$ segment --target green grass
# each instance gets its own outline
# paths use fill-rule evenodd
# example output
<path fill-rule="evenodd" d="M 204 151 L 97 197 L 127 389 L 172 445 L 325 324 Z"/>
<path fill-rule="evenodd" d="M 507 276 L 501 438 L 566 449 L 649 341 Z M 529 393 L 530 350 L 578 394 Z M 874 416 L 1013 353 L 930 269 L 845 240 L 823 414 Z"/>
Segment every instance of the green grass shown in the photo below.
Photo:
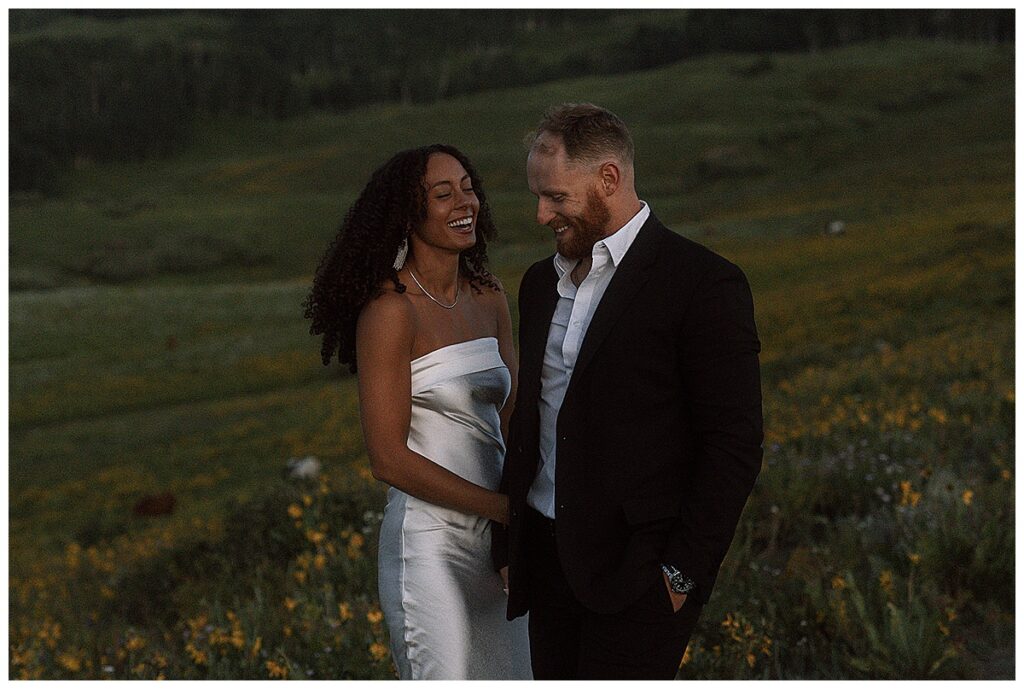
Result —
<path fill-rule="evenodd" d="M 13 200 L 10 220 L 10 525 L 11 677 L 153 677 L 390 676 L 377 612 L 373 559 L 382 488 L 367 478 L 353 380 L 335 367 L 323 368 L 300 307 L 320 253 L 371 170 L 397 148 L 446 139 L 466 150 L 485 178 L 500 230 L 491 261 L 513 296 L 524 268 L 551 251 L 549 236 L 535 226 L 519 140 L 550 102 L 587 99 L 609 106 L 629 122 L 637 139 L 639 192 L 665 222 L 739 263 L 751 280 L 761 338 L 766 430 L 766 464 L 680 675 L 689 678 L 1009 678 L 1013 671 L 1013 591 L 1014 231 L 1012 50 L 932 42 L 859 46 L 820 55 L 774 55 L 771 71 L 747 75 L 757 56 L 715 56 L 619 77 L 568 81 L 459 98 L 427 107 L 384 106 L 282 122 L 211 122 L 198 129 L 193 150 L 165 161 L 78 169 L 66 198 Z M 282 479 L 285 459 L 310 453 L 325 463 L 328 484 L 303 486 Z M 178 498 L 174 515 L 146 519 L 131 514 L 136 499 L 166 490 Z M 824 232 L 833 219 L 847 224 L 841 237 Z"/>

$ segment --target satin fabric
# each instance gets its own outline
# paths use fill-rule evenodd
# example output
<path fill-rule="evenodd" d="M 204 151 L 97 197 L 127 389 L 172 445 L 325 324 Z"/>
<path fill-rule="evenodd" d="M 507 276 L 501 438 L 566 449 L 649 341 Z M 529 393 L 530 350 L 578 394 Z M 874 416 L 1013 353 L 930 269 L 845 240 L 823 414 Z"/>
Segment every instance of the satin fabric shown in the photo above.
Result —
<path fill-rule="evenodd" d="M 499 573 L 492 571 L 490 521 L 426 502 L 391 487 L 381 528 L 379 554 L 379 597 L 389 631 L 392 656 L 401 679 L 531 679 L 527 617 L 505 621 L 507 599 Z M 412 403 L 408 447 L 465 479 L 493 490 L 499 486 L 505 449 L 500 430 L 499 411 L 510 392 L 510 375 L 501 358 L 496 338 L 480 338 L 437 349 L 411 362 Z"/>

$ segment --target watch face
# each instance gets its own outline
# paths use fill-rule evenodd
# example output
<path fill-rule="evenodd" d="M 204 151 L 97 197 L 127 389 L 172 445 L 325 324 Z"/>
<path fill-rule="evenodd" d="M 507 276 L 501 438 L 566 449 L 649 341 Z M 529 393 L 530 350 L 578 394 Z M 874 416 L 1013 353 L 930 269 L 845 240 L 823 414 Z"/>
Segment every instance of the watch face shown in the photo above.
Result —
<path fill-rule="evenodd" d="M 684 594 L 688 594 L 695 589 L 696 586 L 695 581 L 681 574 L 679 574 L 671 580 L 671 587 L 675 593 Z"/>

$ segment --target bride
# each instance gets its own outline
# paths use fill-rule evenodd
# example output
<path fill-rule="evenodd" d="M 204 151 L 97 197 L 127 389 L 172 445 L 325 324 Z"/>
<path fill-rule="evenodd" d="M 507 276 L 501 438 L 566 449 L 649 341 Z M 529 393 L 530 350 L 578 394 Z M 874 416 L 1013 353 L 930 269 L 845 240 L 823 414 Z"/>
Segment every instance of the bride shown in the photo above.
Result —
<path fill-rule="evenodd" d="M 506 621 L 504 584 L 490 561 L 490 522 L 507 523 L 508 501 L 498 490 L 517 374 L 510 315 L 503 287 L 486 269 L 486 239 L 495 231 L 480 181 L 467 158 L 454 147 L 439 144 L 400 152 L 373 173 L 322 260 L 305 306 L 313 334 L 323 334 L 321 356 L 327 365 L 335 354 L 357 372 L 362 427 L 374 477 L 390 485 L 379 547 L 379 597 L 389 630 L 392 655 L 401 679 L 531 679 L 527 620 Z"/>

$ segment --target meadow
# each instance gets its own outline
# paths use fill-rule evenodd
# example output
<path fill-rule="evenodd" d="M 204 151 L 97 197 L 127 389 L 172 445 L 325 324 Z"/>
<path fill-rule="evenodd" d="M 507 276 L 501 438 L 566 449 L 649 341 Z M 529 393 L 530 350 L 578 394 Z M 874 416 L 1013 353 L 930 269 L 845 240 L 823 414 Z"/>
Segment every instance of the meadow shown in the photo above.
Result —
<path fill-rule="evenodd" d="M 359 427 L 354 380 L 336 365 L 324 368 L 300 307 L 321 252 L 372 169 L 398 148 L 444 139 L 467 151 L 484 178 L 500 234 L 491 251 L 492 267 L 510 291 L 514 319 L 516 285 L 527 265 L 551 253 L 550 237 L 536 226 L 520 140 L 549 103 L 590 99 L 619 113 L 635 132 L 639 191 L 663 222 L 741 265 L 751 282 L 760 337 L 766 436 L 763 470 L 678 675 L 689 679 L 1008 679 L 1014 676 L 1014 57 L 1013 48 L 903 40 L 807 55 L 716 55 L 620 76 L 577 79 L 461 97 L 427 106 L 388 105 L 282 121 L 216 120 L 197 126 L 192 150 L 166 159 L 119 165 L 80 163 L 64 197 L 13 196 L 10 214 L 9 664 L 11 678 L 323 679 L 393 677 L 376 591 L 375 552 L 385 489 L 370 476 Z M 143 495 L 174 494 L 172 515 L 136 517 L 131 508 Z M 287 479 L 285 461 L 311 455 L 324 464 L 319 479 Z"/>

